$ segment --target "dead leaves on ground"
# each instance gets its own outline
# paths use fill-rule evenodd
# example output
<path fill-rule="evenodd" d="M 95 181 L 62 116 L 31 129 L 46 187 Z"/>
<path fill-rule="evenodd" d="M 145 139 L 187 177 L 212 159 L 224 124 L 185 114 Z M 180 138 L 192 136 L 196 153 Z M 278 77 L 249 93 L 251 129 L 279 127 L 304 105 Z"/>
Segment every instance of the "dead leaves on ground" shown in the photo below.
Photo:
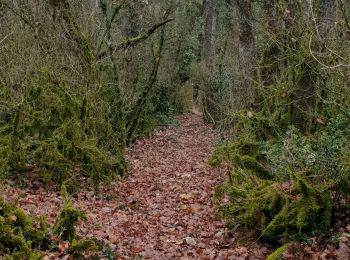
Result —
<path fill-rule="evenodd" d="M 77 230 L 80 235 L 87 238 L 94 237 L 103 241 L 116 251 L 119 259 L 132 259 L 137 256 L 148 259 L 264 259 L 269 251 L 266 247 L 259 246 L 254 243 L 246 246 L 237 246 L 237 234 L 227 230 L 223 221 L 216 217 L 211 201 L 213 189 L 224 177 L 225 171 L 208 167 L 207 160 L 215 135 L 211 127 L 203 124 L 201 118 L 195 115 L 186 115 L 179 118 L 181 122 L 181 127 L 172 126 L 160 128 L 149 139 L 136 141 L 128 156 L 129 166 L 129 173 L 127 179 L 114 183 L 109 187 L 102 187 L 98 196 L 91 191 L 82 191 L 74 196 L 73 200 L 75 206 L 85 211 L 87 215 L 87 221 L 80 224 Z M 7 186 L 3 195 L 9 200 L 15 201 L 28 212 L 35 216 L 44 215 L 52 226 L 62 204 L 62 197 L 57 193 L 31 189 L 20 189 Z M 340 247 L 339 251 L 345 251 L 345 247 Z M 286 189 L 290 186 L 286 185 L 280 188 Z M 66 245 L 61 244 L 63 251 Z"/>

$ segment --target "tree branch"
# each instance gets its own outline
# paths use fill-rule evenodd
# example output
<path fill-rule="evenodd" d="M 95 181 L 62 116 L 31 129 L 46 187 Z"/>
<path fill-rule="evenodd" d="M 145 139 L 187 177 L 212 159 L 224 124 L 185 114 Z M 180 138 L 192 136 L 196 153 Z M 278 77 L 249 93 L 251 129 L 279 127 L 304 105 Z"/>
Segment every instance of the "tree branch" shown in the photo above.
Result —
<path fill-rule="evenodd" d="M 136 45 L 141 42 L 142 42 L 147 39 L 155 32 L 161 27 L 174 20 L 173 18 L 169 18 L 153 26 L 144 33 L 138 36 L 127 40 L 115 46 L 112 46 L 113 50 L 113 53 L 119 50 L 124 49 L 135 46 Z M 98 59 L 102 59 L 104 57 L 108 54 L 108 51 L 106 50 L 104 51 L 98 55 Z"/>

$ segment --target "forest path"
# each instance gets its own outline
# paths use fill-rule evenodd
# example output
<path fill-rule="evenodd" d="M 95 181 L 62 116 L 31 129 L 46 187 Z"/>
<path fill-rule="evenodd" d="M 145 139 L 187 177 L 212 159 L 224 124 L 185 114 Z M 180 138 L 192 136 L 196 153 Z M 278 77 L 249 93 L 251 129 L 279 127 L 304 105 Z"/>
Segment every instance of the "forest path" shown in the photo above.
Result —
<path fill-rule="evenodd" d="M 148 259 L 245 259 L 250 253 L 246 247 L 235 247 L 235 238 L 226 229 L 224 223 L 215 216 L 211 200 L 214 187 L 223 179 L 224 171 L 209 166 L 207 160 L 215 139 L 215 134 L 211 127 L 203 124 L 202 118 L 192 114 L 179 116 L 180 126 L 170 126 L 162 127 L 155 131 L 149 139 L 137 141 L 131 149 L 129 157 L 129 174 L 127 178 L 113 184 L 108 188 L 102 188 L 100 197 L 93 196 L 93 192 L 83 191 L 74 196 L 74 204 L 87 212 L 87 221 L 82 223 L 77 232 L 86 237 L 95 237 L 115 246 L 119 259 L 134 259 L 138 256 Z M 52 223 L 62 203 L 58 194 L 46 192 L 9 188 L 7 192 L 8 197 L 20 195 L 19 204 L 35 215 L 46 215 Z M 248 259 L 262 259 L 254 253 L 256 257 Z"/>
<path fill-rule="evenodd" d="M 179 118 L 180 127 L 172 126 L 160 128 L 149 139 L 137 142 L 133 148 L 130 160 L 129 176 L 126 181 L 120 183 L 118 189 L 119 196 L 127 205 L 130 211 L 123 212 L 125 222 L 121 222 L 119 236 L 123 237 L 120 249 L 123 253 L 140 253 L 146 257 L 154 259 L 206 258 L 213 259 L 217 254 L 220 244 L 218 239 L 225 232 L 223 223 L 215 218 L 211 200 L 213 187 L 220 181 L 220 175 L 217 170 L 210 167 L 207 162 L 211 146 L 214 139 L 214 133 L 211 127 L 204 125 L 201 118 L 195 115 L 186 115 Z"/>

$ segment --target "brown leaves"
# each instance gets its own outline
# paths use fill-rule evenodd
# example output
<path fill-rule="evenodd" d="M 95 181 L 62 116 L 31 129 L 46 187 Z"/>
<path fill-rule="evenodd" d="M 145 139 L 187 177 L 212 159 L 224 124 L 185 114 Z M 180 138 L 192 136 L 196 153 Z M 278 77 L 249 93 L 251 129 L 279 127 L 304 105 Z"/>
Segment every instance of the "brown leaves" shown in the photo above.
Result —
<path fill-rule="evenodd" d="M 150 139 L 137 141 L 128 155 L 129 167 L 129 173 L 127 178 L 108 187 L 101 187 L 100 194 L 96 197 L 92 191 L 82 191 L 74 196 L 74 205 L 85 211 L 87 215 L 87 221 L 80 224 L 77 229 L 78 234 L 87 238 L 95 237 L 105 242 L 113 248 L 117 248 L 119 259 L 132 259 L 139 256 L 149 259 L 214 259 L 218 257 L 225 259 L 240 259 L 247 256 L 256 255 L 255 259 L 263 259 L 267 252 L 262 253 L 258 246 L 238 247 L 234 235 L 229 235 L 223 222 L 215 216 L 211 200 L 213 188 L 223 179 L 225 172 L 210 167 L 207 163 L 207 159 L 214 140 L 215 133 L 210 127 L 203 124 L 201 118 L 195 115 L 180 116 L 181 127 L 173 126 L 163 127 L 154 132 Z M 10 199 L 15 200 L 18 196 L 20 205 L 37 215 L 46 215 L 51 225 L 59 210 L 62 200 L 59 194 L 40 191 L 12 189 Z M 60 244 L 60 250 L 65 250 L 66 244 Z"/>

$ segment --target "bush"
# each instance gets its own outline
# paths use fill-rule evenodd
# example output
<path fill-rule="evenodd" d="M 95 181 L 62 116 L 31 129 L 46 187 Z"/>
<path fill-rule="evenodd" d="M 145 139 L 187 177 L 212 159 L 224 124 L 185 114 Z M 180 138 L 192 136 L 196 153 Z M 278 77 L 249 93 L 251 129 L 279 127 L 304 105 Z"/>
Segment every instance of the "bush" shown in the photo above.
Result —
<path fill-rule="evenodd" d="M 215 198 L 219 213 L 230 222 L 238 222 L 245 228 L 254 230 L 257 237 L 270 242 L 286 242 L 300 238 L 308 234 L 325 234 L 330 226 L 333 212 L 337 207 L 341 207 L 349 187 L 349 160 L 348 155 L 350 150 L 348 126 L 350 122 L 350 113 L 343 113 L 330 119 L 326 125 L 320 128 L 311 135 L 304 135 L 292 126 L 283 135 L 272 138 L 257 135 L 249 141 L 238 141 L 228 146 L 224 146 L 216 149 L 209 161 L 212 165 L 219 165 L 223 160 L 229 161 L 232 167 L 232 172 L 228 181 L 216 189 Z M 261 127 L 260 120 L 253 120 L 247 124 L 243 122 L 243 126 L 250 133 L 254 133 L 251 127 Z M 247 118 L 245 122 L 251 120 Z"/>
<path fill-rule="evenodd" d="M 0 130 L 1 175 L 5 177 L 12 174 L 30 172 L 32 168 L 46 181 L 60 184 L 69 179 L 73 180 L 78 176 L 85 176 L 92 180 L 94 184 L 108 180 L 117 175 L 122 174 L 125 169 L 125 163 L 123 157 L 123 152 L 117 149 L 118 145 L 115 133 L 108 117 L 108 113 L 104 116 L 97 115 L 89 100 L 85 97 L 76 97 L 65 82 L 61 82 L 56 84 L 52 83 L 42 75 L 36 82 L 28 82 L 24 84 L 19 92 L 19 97 L 11 99 L 5 92 L 6 86 L 0 93 L 1 98 L 9 99 L 9 107 L 0 110 L 0 119 L 3 126 Z"/>

